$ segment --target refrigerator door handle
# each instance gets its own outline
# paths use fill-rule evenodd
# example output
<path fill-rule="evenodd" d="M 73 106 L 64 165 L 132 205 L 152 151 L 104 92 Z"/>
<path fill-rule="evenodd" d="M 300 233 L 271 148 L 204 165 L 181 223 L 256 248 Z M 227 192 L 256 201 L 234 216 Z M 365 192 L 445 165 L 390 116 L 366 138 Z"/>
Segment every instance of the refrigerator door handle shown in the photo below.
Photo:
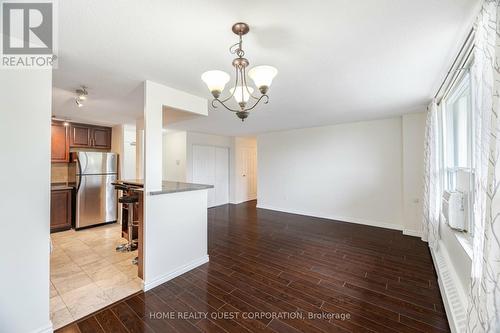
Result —
<path fill-rule="evenodd" d="M 76 159 L 78 166 L 78 167 L 80 171 L 78 184 L 76 190 L 77 194 L 79 190 L 81 185 L 82 179 L 81 168 L 81 164 L 79 158 Z"/>

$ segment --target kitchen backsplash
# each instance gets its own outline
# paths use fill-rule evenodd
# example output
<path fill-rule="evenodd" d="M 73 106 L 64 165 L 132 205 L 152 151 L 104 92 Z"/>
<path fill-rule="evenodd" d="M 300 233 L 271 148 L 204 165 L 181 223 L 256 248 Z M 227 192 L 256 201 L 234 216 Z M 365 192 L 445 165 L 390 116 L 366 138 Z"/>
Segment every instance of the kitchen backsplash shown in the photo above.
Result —
<path fill-rule="evenodd" d="M 76 171 L 74 165 L 69 163 L 52 163 L 51 168 L 51 182 L 54 183 L 60 183 L 73 182 L 75 178 L 75 173 Z"/>

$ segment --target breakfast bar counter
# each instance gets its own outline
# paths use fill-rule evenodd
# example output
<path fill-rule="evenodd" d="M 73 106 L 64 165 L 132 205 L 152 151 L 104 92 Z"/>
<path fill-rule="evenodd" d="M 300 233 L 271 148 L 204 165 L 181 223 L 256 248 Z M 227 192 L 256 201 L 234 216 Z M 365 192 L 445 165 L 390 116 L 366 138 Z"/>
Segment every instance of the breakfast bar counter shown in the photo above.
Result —
<path fill-rule="evenodd" d="M 191 183 L 168 181 L 163 181 L 161 190 L 152 191 L 147 194 L 156 195 L 172 193 L 192 191 L 199 190 L 209 189 L 215 187 L 212 185 L 208 185 Z M 117 181 L 126 185 L 130 185 L 140 187 L 142 187 L 144 183 L 142 179 L 129 179 L 127 180 L 121 180 Z"/>
<path fill-rule="evenodd" d="M 126 179 L 116 181 L 126 186 L 130 191 L 139 193 L 139 210 L 138 215 L 139 225 L 138 234 L 139 256 L 138 260 L 140 276 L 144 281 L 144 291 L 148 290 L 202 264 L 208 262 L 207 215 L 207 190 L 214 187 L 210 185 L 206 185 L 180 182 L 163 181 L 160 186 L 148 191 L 144 186 L 144 181 L 140 179 Z"/>

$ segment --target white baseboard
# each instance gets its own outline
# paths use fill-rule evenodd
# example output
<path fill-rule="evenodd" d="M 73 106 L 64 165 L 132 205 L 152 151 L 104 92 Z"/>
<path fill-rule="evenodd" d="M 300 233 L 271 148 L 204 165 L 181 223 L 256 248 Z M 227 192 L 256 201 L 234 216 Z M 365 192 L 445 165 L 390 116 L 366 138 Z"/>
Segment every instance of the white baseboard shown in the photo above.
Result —
<path fill-rule="evenodd" d="M 256 200 L 258 198 L 248 198 L 244 200 L 232 200 L 228 203 L 233 204 L 239 204 L 250 201 Z"/>
<path fill-rule="evenodd" d="M 53 325 L 51 321 L 49 321 L 49 323 L 43 327 L 37 329 L 31 332 L 36 333 L 53 333 Z"/>
<path fill-rule="evenodd" d="M 420 231 L 413 230 L 407 229 L 403 229 L 403 234 L 406 235 L 413 236 L 421 238 L 422 236 L 422 232 Z"/>
<path fill-rule="evenodd" d="M 430 250 L 438 278 L 438 282 L 450 328 L 452 333 L 460 333 L 466 331 L 466 326 L 467 316 L 466 312 L 467 308 L 467 300 L 465 295 L 460 291 L 459 282 L 448 255 L 443 246 L 439 246 L 437 251 L 435 251 L 431 248 Z"/>
<path fill-rule="evenodd" d="M 288 213 L 308 216 L 327 219 L 334 220 L 341 222 L 346 222 L 359 224 L 390 229 L 402 231 L 403 230 L 402 226 L 390 223 L 372 220 L 361 219 L 357 218 L 326 215 L 309 212 L 292 209 L 286 209 L 258 203 L 257 204 L 257 208 L 278 211 Z"/>
<path fill-rule="evenodd" d="M 187 272 L 199 266 L 209 262 L 209 257 L 210 256 L 206 255 L 187 264 L 177 268 L 163 275 L 158 277 L 151 281 L 144 281 L 144 291 L 147 291 L 155 287 Z"/>

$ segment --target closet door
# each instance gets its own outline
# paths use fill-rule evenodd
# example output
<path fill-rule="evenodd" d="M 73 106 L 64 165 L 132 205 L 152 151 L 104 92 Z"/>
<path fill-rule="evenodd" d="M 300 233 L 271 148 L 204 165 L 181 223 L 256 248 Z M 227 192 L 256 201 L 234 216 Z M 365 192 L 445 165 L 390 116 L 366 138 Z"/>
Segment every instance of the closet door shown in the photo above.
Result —
<path fill-rule="evenodd" d="M 215 187 L 208 190 L 208 207 L 212 207 L 222 205 L 229 203 L 229 149 L 220 147 L 197 145 L 193 145 L 193 182 L 203 184 L 213 185 Z"/>
<path fill-rule="evenodd" d="M 208 189 L 208 207 L 212 207 L 215 206 L 215 184 L 216 186 L 215 175 L 215 149 L 214 147 L 198 145 L 193 145 L 193 182 L 196 183 L 209 185 L 213 185 L 214 188 Z"/>
<path fill-rule="evenodd" d="M 226 204 L 229 202 L 229 152 L 228 148 L 224 148 L 216 147 L 215 150 L 215 206 Z"/>
<path fill-rule="evenodd" d="M 193 182 L 198 184 L 202 184 L 211 185 L 215 186 L 215 147 L 205 146 L 193 145 Z M 208 207 L 212 207 L 215 206 L 215 187 L 208 189 Z"/>

